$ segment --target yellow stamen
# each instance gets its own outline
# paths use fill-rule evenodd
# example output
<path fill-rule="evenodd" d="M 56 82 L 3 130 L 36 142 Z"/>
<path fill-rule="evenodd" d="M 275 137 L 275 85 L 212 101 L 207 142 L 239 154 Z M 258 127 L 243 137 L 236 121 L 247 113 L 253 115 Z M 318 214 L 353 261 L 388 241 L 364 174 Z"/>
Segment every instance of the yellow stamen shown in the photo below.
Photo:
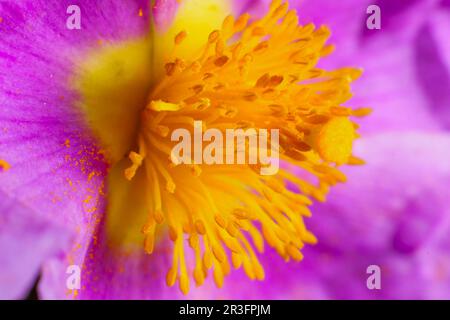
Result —
<path fill-rule="evenodd" d="M 324 160 L 337 163 L 338 164 L 344 164 L 348 162 L 350 156 L 351 156 L 353 140 L 355 139 L 355 130 L 353 124 L 348 118 L 342 117 L 334 118 L 324 125 L 319 134 L 318 143 L 318 149 L 320 154 Z"/>

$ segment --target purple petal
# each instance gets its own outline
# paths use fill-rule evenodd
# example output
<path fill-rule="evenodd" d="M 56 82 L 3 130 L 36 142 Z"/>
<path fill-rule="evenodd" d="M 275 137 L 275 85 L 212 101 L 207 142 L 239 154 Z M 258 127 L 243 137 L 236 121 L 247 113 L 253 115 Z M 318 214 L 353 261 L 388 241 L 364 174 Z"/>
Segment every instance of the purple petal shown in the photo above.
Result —
<path fill-rule="evenodd" d="M 381 36 L 387 33 L 392 37 L 396 37 L 396 41 L 408 41 L 415 37 L 420 28 L 424 25 L 428 18 L 438 6 L 440 0 L 419 0 L 401 1 L 379 0 L 372 3 L 379 6 L 381 10 L 382 25 L 381 30 L 374 32 L 365 28 L 363 33 L 365 41 L 370 41 L 373 36 Z"/>

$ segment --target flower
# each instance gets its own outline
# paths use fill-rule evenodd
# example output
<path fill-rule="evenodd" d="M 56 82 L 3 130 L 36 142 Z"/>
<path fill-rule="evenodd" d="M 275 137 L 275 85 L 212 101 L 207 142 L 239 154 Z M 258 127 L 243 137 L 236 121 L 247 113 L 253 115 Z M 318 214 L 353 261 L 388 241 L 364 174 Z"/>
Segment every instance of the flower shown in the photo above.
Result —
<path fill-rule="evenodd" d="M 315 67 L 319 59 L 332 53 L 335 47 L 325 44 L 330 32 L 326 26 L 317 28 L 312 24 L 299 25 L 296 10 L 289 10 L 287 2 L 272 0 L 266 14 L 258 19 L 247 14 L 228 16 L 230 1 L 201 1 L 191 0 L 178 4 L 172 1 L 157 1 L 152 4 L 150 17 L 148 3 L 137 1 L 125 6 L 106 1 L 82 6 L 86 22 L 82 28 L 94 30 L 84 35 L 82 30 L 68 30 L 47 9 L 61 12 L 65 2 L 43 7 L 42 3 L 2 4 L 4 35 L 1 49 L 5 60 L 18 73 L 2 75 L 8 84 L 1 93 L 5 103 L 2 154 L 8 161 L 1 166 L 9 171 L 1 176 L 3 196 L 24 215 L 17 217 L 12 209 L 5 208 L 9 224 L 20 224 L 16 229 L 4 228 L 8 233 L 29 230 L 28 215 L 50 228 L 42 238 L 59 241 L 32 261 L 35 265 L 56 251 L 67 250 L 68 243 L 75 243 L 62 257 L 46 264 L 40 290 L 47 297 L 59 297 L 65 284 L 74 298 L 134 296 L 133 286 L 125 291 L 119 285 L 111 290 L 103 290 L 103 277 L 116 277 L 117 271 L 142 282 L 161 284 L 163 277 L 162 267 L 169 269 L 164 280 L 169 287 L 178 282 L 181 292 L 188 294 L 192 277 L 199 287 L 211 271 L 216 286 L 221 287 L 231 268 L 243 268 L 250 279 L 264 280 L 264 269 L 255 253 L 263 251 L 265 241 L 286 261 L 304 259 L 301 250 L 305 244 L 316 243 L 316 238 L 304 227 L 303 216 L 308 217 L 311 198 L 323 202 L 330 186 L 346 180 L 335 165 L 362 163 L 351 153 L 357 127 L 349 116 L 362 117 L 368 113 L 368 108 L 352 109 L 341 105 L 351 97 L 350 84 L 360 76 L 360 70 L 351 68 L 322 69 Z M 283 161 L 302 168 L 319 182 L 313 183 L 284 169 L 274 176 L 259 175 L 266 167 L 262 162 L 245 165 L 200 165 L 195 158 L 193 164 L 181 166 L 168 161 L 174 144 L 168 136 L 179 127 L 191 132 L 196 119 L 217 130 L 260 128 L 275 128 L 281 132 L 276 146 Z M 71 288 L 61 277 L 67 264 L 82 266 L 82 288 Z M 134 263 L 144 263 L 137 278 Z M 289 191 L 284 182 L 297 186 L 297 192 Z M 35 158 L 39 166 L 30 167 L 29 158 Z M 117 26 L 101 20 L 111 16 Z M 125 29 L 118 27 L 132 19 Z M 156 293 L 163 298 L 164 289 Z M 31 69 L 29 59 L 35 62 Z"/>
<path fill-rule="evenodd" d="M 174 1 L 157 1 L 150 16 L 147 1 L 133 1 L 125 6 L 112 1 L 82 2 L 83 31 L 68 31 L 53 12 L 65 12 L 69 2 L 29 2 L 23 4 L 1 3 L 0 10 L 2 34 L 0 56 L 11 69 L 0 71 L 2 83 L 0 121 L 3 132 L 0 138 L 0 155 L 4 172 L 0 172 L 1 252 L 3 273 L 10 282 L 2 281 L 0 296 L 17 297 L 23 295 L 39 267 L 43 265 L 39 291 L 42 298 L 179 298 L 181 293 L 166 286 L 164 275 L 172 265 L 171 241 L 160 241 L 150 256 L 143 253 L 141 228 L 147 212 L 139 214 L 142 190 L 149 184 L 140 175 L 140 160 L 147 161 L 139 149 L 138 132 L 139 112 L 146 104 L 154 74 L 142 70 L 155 70 L 165 64 L 153 65 L 151 61 L 160 61 L 178 39 L 181 45 L 200 47 L 213 28 L 198 22 L 202 14 L 193 19 L 187 19 Z M 439 86 L 448 76 L 444 33 L 448 6 L 446 1 L 418 1 L 400 6 L 379 0 L 383 15 L 383 32 L 364 31 L 367 2 L 347 0 L 336 2 L 324 1 L 291 1 L 299 8 L 301 23 L 330 24 L 337 50 L 319 65 L 329 71 L 350 65 L 365 67 L 364 76 L 353 84 L 356 94 L 349 104 L 357 106 L 376 105 L 376 112 L 361 121 L 363 137 L 356 145 L 356 152 L 368 161 L 368 165 L 344 170 L 350 181 L 336 188 L 325 204 L 313 204 L 313 217 L 305 222 L 319 238 L 318 245 L 304 247 L 305 259 L 300 264 L 285 263 L 276 251 L 268 248 L 259 256 L 260 265 L 265 266 L 265 281 L 249 283 L 248 275 L 240 271 L 231 272 L 221 289 L 216 289 L 209 277 L 200 288 L 191 288 L 189 298 L 310 298 L 445 297 L 447 293 L 446 224 L 449 209 L 445 202 L 448 180 L 446 122 L 445 99 L 448 93 Z M 365 285 L 367 264 L 380 264 L 383 274 L 381 291 L 369 291 Z M 269 1 L 238 1 L 232 11 L 262 17 Z M 81 290 L 66 292 L 67 268 L 68 264 L 83 265 Z M 113 194 L 127 215 L 102 215 L 112 207 L 105 201 Z M 229 9 L 216 11 L 208 21 L 213 24 L 223 21 Z M 130 168 L 130 159 L 134 165 L 127 172 L 132 190 L 111 182 L 125 180 L 123 171 Z M 166 106 L 158 96 L 153 103 L 154 108 L 176 108 L 176 102 Z M 150 18 L 156 25 L 157 34 L 147 37 Z M 179 26 L 187 21 L 193 25 L 186 37 Z M 195 254 L 186 251 L 188 265 L 196 260 Z M 166 73 L 181 66 L 175 59 L 174 65 L 166 65 Z M 122 162 L 110 170 L 108 164 L 123 158 Z M 198 206 L 198 201 L 189 196 L 189 205 Z M 337 154 L 322 149 L 321 157 Z M 111 116 L 121 109 L 128 111 L 118 117 Z M 156 49 L 150 40 L 159 36 Z M 178 110 L 165 110 L 173 117 Z M 192 54 L 184 49 L 175 53 Z M 165 128 L 158 128 L 157 134 L 164 133 Z M 39 166 L 30 166 L 32 158 Z M 412 283 L 412 275 L 420 280 Z M 173 94 L 171 86 L 166 91 Z"/>

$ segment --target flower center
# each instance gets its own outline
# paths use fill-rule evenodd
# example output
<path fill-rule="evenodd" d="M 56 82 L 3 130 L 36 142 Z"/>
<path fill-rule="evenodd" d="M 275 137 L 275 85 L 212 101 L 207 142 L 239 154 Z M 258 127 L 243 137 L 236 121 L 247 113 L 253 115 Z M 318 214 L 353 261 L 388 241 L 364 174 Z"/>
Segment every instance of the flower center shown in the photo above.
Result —
<path fill-rule="evenodd" d="M 151 90 L 147 107 L 142 111 L 136 150 L 129 153 L 131 164 L 124 173 L 127 180 L 133 180 L 138 173 L 144 176 L 146 197 L 147 222 L 142 229 L 145 251 L 150 254 L 154 251 L 157 231 L 168 229 L 168 235 L 174 244 L 172 264 L 166 278 L 168 286 L 173 286 L 178 280 L 181 292 L 188 293 L 190 265 L 186 255 L 187 244 L 194 252 L 193 276 L 197 285 L 201 285 L 211 269 L 217 286 L 222 286 L 224 277 L 231 269 L 243 267 L 249 278 L 263 280 L 264 271 L 255 251 L 264 252 L 264 240 L 286 260 L 303 260 L 301 250 L 305 243 L 313 244 L 317 240 L 305 227 L 303 217 L 310 217 L 311 198 L 323 201 L 330 186 L 345 181 L 345 177 L 335 165 L 362 163 L 351 154 L 356 126 L 348 117 L 367 115 L 368 109 L 355 110 L 342 106 L 351 96 L 349 84 L 360 76 L 361 70 L 350 68 L 327 71 L 316 67 L 318 60 L 334 51 L 332 46 L 325 44 L 331 32 L 325 27 L 315 28 L 313 24 L 299 25 L 296 11 L 288 9 L 288 4 L 275 0 L 264 17 L 251 23 L 248 13 L 239 17 L 227 16 L 220 29 L 211 32 L 201 52 L 189 58 L 180 59 L 177 50 L 189 34 L 181 30 L 174 38 L 172 55 L 165 62 L 165 75 Z M 284 169 L 274 176 L 261 176 L 259 165 L 183 164 L 176 165 L 169 160 L 174 143 L 169 139 L 172 132 L 181 127 L 193 133 L 195 121 L 201 121 L 208 128 L 214 128 L 224 132 L 228 129 L 279 129 L 280 159 L 301 168 L 310 175 L 302 179 Z M 288 183 L 295 186 L 297 190 L 287 188 Z"/>

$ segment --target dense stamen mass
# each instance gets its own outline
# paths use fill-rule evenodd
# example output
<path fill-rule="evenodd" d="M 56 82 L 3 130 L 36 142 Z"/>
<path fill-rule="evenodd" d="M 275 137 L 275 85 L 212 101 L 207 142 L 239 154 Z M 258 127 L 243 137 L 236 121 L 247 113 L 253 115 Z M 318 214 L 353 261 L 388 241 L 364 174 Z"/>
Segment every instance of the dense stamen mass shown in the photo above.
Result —
<path fill-rule="evenodd" d="M 172 287 L 178 279 L 180 288 L 185 294 L 189 289 L 189 274 L 192 270 L 196 284 L 201 285 L 211 268 L 217 286 L 222 286 L 224 277 L 231 269 L 243 267 L 249 278 L 260 280 L 264 279 L 264 271 L 254 251 L 264 251 L 264 240 L 286 260 L 302 261 L 302 246 L 316 242 L 315 236 L 306 229 L 303 218 L 310 216 L 311 199 L 324 200 L 330 186 L 345 181 L 345 177 L 335 166 L 345 164 L 359 164 L 363 162 L 351 154 L 352 144 L 356 136 L 357 125 L 350 120 L 350 116 L 365 116 L 369 110 L 364 108 L 356 110 L 342 106 L 351 96 L 349 84 L 360 76 L 361 70 L 350 68 L 327 71 L 316 67 L 318 60 L 332 52 L 334 47 L 325 44 L 331 32 L 325 27 L 315 28 L 314 24 L 300 25 L 295 11 L 287 9 L 289 4 L 274 0 L 266 16 L 252 22 L 248 13 L 238 17 L 228 16 L 223 22 L 222 28 L 211 32 L 204 47 L 197 57 L 184 60 L 177 57 L 177 48 L 189 35 L 182 31 L 174 38 L 174 52 L 165 65 L 165 75 L 151 91 L 148 107 L 142 112 L 140 133 L 137 140 L 138 151 L 128 154 L 132 164 L 124 173 L 130 181 L 138 172 L 146 175 L 147 182 L 148 220 L 142 231 L 145 236 L 145 249 L 149 254 L 154 251 L 156 228 L 167 228 L 170 238 L 174 243 L 173 264 L 167 275 L 167 284 Z M 232 128 L 253 128 L 280 129 L 280 160 L 300 168 L 315 180 L 302 178 L 284 170 L 273 176 L 261 176 L 257 165 L 175 165 L 169 161 L 173 145 L 169 134 L 178 127 L 193 131 L 194 120 L 200 120 L 209 128 L 216 128 L 222 131 Z M 193 270 L 187 265 L 186 244 L 191 247 L 195 261 Z"/>

